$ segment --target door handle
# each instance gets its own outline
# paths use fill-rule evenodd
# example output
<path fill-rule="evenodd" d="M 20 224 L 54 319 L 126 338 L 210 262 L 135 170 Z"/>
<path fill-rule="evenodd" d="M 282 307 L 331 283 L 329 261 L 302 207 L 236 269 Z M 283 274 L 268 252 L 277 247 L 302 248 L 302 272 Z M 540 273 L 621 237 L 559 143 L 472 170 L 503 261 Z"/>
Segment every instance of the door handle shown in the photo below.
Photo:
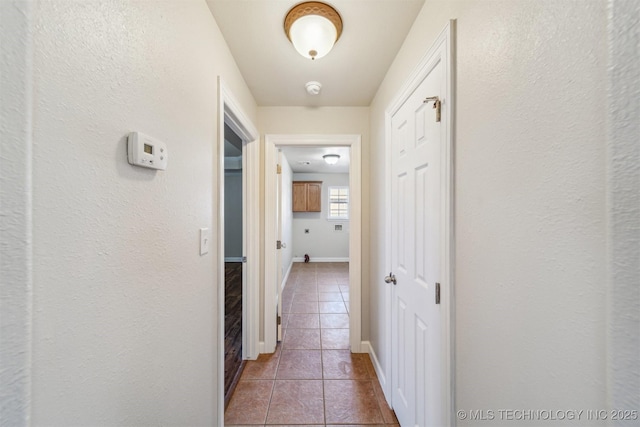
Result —
<path fill-rule="evenodd" d="M 395 275 L 394 275 L 390 272 L 388 276 L 385 277 L 384 281 L 387 283 L 392 283 L 395 285 L 397 285 L 397 281 Z"/>

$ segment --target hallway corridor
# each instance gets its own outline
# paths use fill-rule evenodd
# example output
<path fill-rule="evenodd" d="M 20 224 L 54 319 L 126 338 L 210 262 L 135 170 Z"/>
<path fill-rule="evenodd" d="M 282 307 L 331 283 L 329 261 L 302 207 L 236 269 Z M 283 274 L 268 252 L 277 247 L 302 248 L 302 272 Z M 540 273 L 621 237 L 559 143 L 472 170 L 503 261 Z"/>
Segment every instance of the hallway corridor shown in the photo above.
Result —
<path fill-rule="evenodd" d="M 394 413 L 387 405 L 368 354 L 351 354 L 349 350 L 348 285 L 348 263 L 294 263 L 283 294 L 283 340 L 273 355 L 262 354 L 256 361 L 248 361 L 225 415 L 225 426 L 265 425 L 311 425 L 316 426 L 335 425 L 377 425 L 398 426 Z"/>

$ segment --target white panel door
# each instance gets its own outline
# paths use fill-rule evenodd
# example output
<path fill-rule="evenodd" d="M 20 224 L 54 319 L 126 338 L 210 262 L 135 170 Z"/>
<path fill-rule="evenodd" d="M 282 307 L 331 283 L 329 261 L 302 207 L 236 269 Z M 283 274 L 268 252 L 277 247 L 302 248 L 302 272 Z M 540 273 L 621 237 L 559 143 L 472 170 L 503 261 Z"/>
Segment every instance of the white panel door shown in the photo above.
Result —
<path fill-rule="evenodd" d="M 443 245 L 442 218 L 444 171 L 442 151 L 445 143 L 441 129 L 441 122 L 437 122 L 433 101 L 425 102 L 426 97 L 440 96 L 446 93 L 442 61 L 436 61 L 425 78 L 392 117 L 391 162 L 392 187 L 391 196 L 391 253 L 392 271 L 396 280 L 392 293 L 392 400 L 394 409 L 402 426 L 440 426 L 444 423 L 441 390 L 442 341 L 440 305 L 436 305 L 436 283 L 441 282 L 441 261 Z"/>

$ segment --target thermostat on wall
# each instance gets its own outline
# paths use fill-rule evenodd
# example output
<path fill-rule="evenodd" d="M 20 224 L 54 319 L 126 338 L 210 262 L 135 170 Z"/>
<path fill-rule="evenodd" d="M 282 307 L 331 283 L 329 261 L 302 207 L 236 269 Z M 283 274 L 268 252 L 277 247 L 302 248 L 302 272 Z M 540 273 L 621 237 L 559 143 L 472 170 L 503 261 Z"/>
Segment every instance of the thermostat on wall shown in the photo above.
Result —
<path fill-rule="evenodd" d="M 128 162 L 132 165 L 155 169 L 165 170 L 167 166 L 168 154 L 166 144 L 158 140 L 140 132 L 131 132 L 128 137 Z"/>

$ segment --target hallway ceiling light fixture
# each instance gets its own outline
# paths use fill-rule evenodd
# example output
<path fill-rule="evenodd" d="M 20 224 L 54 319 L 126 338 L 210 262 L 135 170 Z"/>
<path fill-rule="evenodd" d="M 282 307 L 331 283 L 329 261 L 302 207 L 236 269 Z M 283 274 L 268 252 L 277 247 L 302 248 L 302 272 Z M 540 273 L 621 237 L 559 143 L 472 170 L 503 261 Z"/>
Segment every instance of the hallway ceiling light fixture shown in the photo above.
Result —
<path fill-rule="evenodd" d="M 327 164 L 332 165 L 336 164 L 338 161 L 340 157 L 338 154 L 327 154 L 323 156 L 323 158 Z"/>
<path fill-rule="evenodd" d="M 325 56 L 332 48 L 341 35 L 343 26 L 341 17 L 335 9 L 327 4 L 320 2 L 311 1 L 301 3 L 295 6 L 287 13 L 284 23 L 284 29 L 287 36 L 297 51 L 303 56 L 313 60 Z"/>

